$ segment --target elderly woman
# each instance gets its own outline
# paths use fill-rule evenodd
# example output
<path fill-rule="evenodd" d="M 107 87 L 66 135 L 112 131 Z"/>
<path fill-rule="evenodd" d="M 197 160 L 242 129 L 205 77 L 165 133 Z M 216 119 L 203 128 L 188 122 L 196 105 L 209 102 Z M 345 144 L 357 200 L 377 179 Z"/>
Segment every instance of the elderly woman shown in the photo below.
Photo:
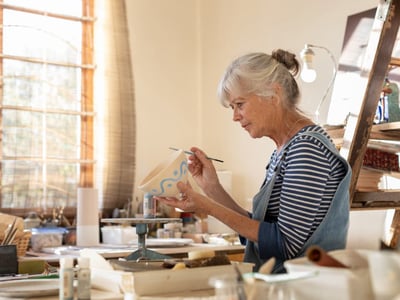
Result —
<path fill-rule="evenodd" d="M 254 196 L 252 212 L 248 212 L 236 203 L 219 182 L 215 168 L 204 152 L 195 146 L 190 149 L 194 154 L 189 157 L 189 170 L 198 186 L 202 189 L 206 196 L 195 192 L 190 185 L 182 182 L 177 183 L 184 199 L 168 198 L 157 198 L 162 202 L 185 211 L 189 211 L 212 215 L 239 233 L 242 242 L 246 244 L 244 260 L 255 264 L 255 271 L 270 258 L 274 257 L 276 261 L 273 273 L 285 272 L 284 261 L 304 255 L 309 246 L 317 245 L 328 251 L 345 247 L 349 215 L 349 187 L 351 170 L 345 159 L 341 157 L 324 129 L 303 114 L 298 107 L 300 93 L 295 77 L 299 70 L 299 63 L 292 53 L 282 50 L 276 50 L 270 55 L 263 53 L 252 53 L 239 57 L 229 65 L 219 84 L 218 95 L 223 106 L 232 108 L 234 121 L 239 122 L 252 138 L 268 137 L 274 141 L 276 148 L 272 154 L 266 169 L 266 176 L 258 193 Z"/>

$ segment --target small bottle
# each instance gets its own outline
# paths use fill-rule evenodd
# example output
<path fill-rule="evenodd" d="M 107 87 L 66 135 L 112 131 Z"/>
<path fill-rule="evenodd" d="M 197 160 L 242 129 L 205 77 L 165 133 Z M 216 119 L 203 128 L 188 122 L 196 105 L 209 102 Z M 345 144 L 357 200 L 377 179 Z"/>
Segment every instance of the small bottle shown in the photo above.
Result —
<path fill-rule="evenodd" d="M 156 216 L 156 201 L 150 193 L 146 193 L 144 194 L 143 203 L 143 217 L 146 218 L 155 218 Z"/>
<path fill-rule="evenodd" d="M 91 298 L 91 278 L 90 263 L 90 259 L 87 257 L 79 257 L 78 260 L 77 278 L 78 282 L 77 289 L 77 299 L 80 300 L 87 300 Z"/>
<path fill-rule="evenodd" d="M 59 299 L 62 300 L 73 300 L 74 293 L 73 286 L 74 273 L 73 266 L 73 258 L 71 257 L 64 257 L 60 259 L 60 264 L 59 285 Z"/>

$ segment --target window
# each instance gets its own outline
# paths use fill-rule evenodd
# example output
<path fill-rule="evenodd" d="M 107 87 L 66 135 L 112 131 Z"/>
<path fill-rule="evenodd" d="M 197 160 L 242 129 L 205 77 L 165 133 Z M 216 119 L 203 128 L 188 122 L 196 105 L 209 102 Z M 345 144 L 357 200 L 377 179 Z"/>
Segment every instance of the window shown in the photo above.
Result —
<path fill-rule="evenodd" d="M 50 217 L 55 210 L 60 210 L 71 219 L 76 215 L 77 187 L 96 187 L 99 191 L 99 207 L 104 217 L 109 217 L 115 208 L 124 208 L 132 199 L 134 188 L 136 136 L 134 87 L 125 0 L 8 0 L 0 2 L 0 21 L 2 25 L 0 37 L 0 120 L 2 128 L 0 139 L 0 174 L 1 180 L 0 211 L 22 216 L 33 210 Z"/>
<path fill-rule="evenodd" d="M 1 165 L 0 170 L 1 180 L 0 211 L 23 215 L 33 210 L 49 215 L 57 208 L 73 209 L 76 205 L 76 191 L 79 186 L 91 187 L 94 183 L 93 130 L 95 115 L 93 105 L 93 30 L 94 26 L 93 9 L 93 0 L 6 0 L 0 3 L 0 17 L 3 25 L 0 37 L 0 73 L 2 78 L 0 88 L 0 110 L 1 132 L 0 147 Z"/>

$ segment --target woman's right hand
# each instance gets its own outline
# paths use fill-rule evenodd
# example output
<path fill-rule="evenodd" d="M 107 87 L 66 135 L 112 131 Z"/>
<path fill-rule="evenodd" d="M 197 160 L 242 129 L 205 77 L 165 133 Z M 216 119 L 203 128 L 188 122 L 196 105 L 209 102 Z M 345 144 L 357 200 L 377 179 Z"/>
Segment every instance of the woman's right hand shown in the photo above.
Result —
<path fill-rule="evenodd" d="M 217 175 L 217 172 L 212 162 L 202 150 L 196 147 L 192 147 L 190 150 L 194 153 L 189 156 L 189 161 L 188 168 L 194 180 L 207 196 L 205 198 L 190 196 L 191 201 L 187 201 L 185 205 L 186 210 L 191 202 L 197 201 L 194 207 L 198 208 L 202 211 L 207 213 L 208 206 L 209 202 L 205 199 L 211 199 L 216 202 L 237 212 L 248 217 L 247 211 L 237 204 L 234 200 L 221 184 Z M 182 203 L 178 204 L 182 206 Z"/>
<path fill-rule="evenodd" d="M 194 154 L 189 156 L 189 164 L 188 168 L 194 179 L 200 188 L 207 194 L 208 194 L 214 189 L 220 185 L 216 170 L 211 160 L 207 158 L 207 155 L 200 149 L 196 147 L 193 147 L 190 149 Z"/>

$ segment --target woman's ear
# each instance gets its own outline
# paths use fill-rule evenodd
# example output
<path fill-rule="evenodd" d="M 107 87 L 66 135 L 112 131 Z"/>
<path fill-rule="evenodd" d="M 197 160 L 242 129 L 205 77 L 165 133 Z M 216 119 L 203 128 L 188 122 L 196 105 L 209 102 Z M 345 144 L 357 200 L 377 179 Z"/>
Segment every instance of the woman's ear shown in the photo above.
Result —
<path fill-rule="evenodd" d="M 277 94 L 274 93 L 274 94 L 270 96 L 270 103 L 275 106 L 276 106 L 276 107 L 280 105 L 281 101 L 281 97 Z"/>
<path fill-rule="evenodd" d="M 281 85 L 277 83 L 273 83 L 272 85 L 272 89 L 273 93 L 279 97 L 282 97 L 282 90 L 283 92 Z"/>
<path fill-rule="evenodd" d="M 279 105 L 281 102 L 283 98 L 282 87 L 277 83 L 273 83 L 272 85 L 272 89 L 273 93 L 271 97 L 271 100 L 277 105 Z"/>

